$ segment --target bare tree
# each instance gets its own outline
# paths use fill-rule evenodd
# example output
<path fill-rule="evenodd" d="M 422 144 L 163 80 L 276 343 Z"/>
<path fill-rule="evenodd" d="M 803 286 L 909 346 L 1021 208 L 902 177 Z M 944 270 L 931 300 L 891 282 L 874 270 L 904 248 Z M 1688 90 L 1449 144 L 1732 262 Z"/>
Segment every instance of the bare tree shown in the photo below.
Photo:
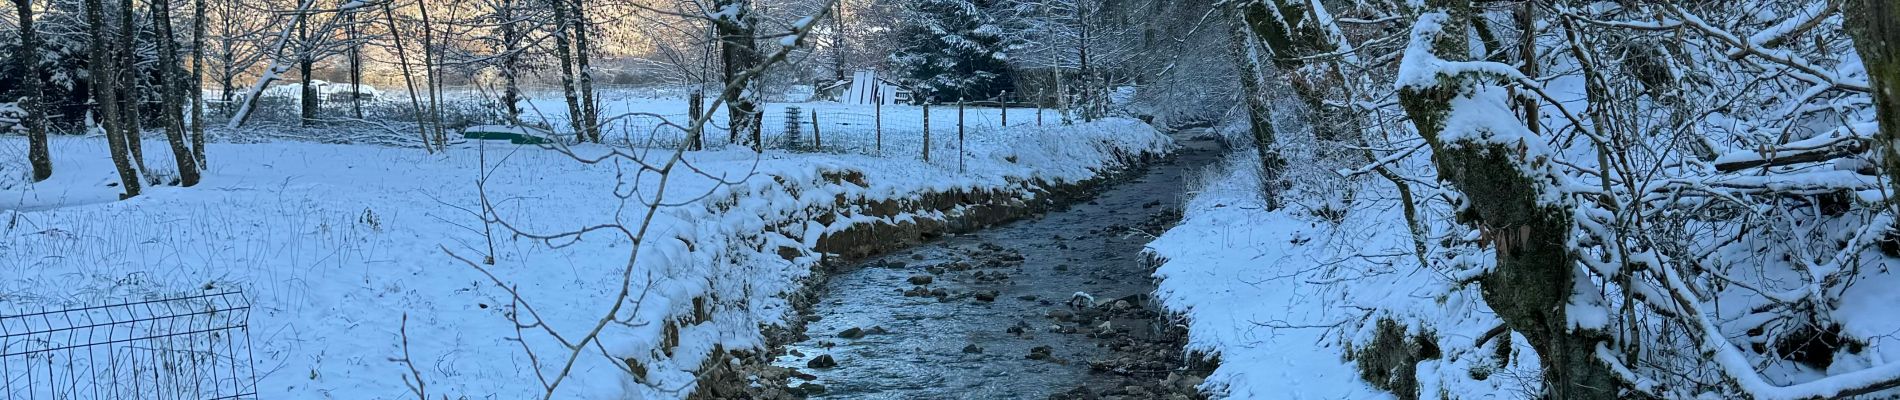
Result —
<path fill-rule="evenodd" d="M 636 371 L 638 365 L 605 350 L 600 342 L 610 326 L 643 323 L 632 318 L 638 315 L 647 291 L 652 289 L 653 276 L 648 275 L 644 283 L 636 280 L 642 247 L 661 208 L 673 203 L 677 196 L 670 196 L 671 183 L 689 173 L 697 173 L 716 182 L 730 183 L 727 178 L 699 172 L 684 156 L 689 143 L 682 144 L 658 158 L 642 150 L 616 148 L 603 155 L 579 155 L 566 146 L 557 145 L 552 149 L 585 164 L 628 163 L 638 166 L 641 175 L 656 177 L 653 190 L 615 190 L 614 194 L 623 208 L 630 204 L 639 206 L 626 219 L 567 232 L 545 233 L 523 229 L 498 213 L 483 190 L 479 210 L 470 210 L 487 225 L 500 226 L 505 233 L 551 246 L 559 246 L 587 235 L 608 234 L 621 236 L 632 243 L 622 268 L 618 291 L 611 300 L 612 306 L 585 330 L 564 332 L 551 325 L 515 287 L 491 272 L 487 262 L 464 257 L 445 247 L 444 251 L 465 265 L 482 273 L 493 283 L 510 293 L 514 307 L 508 318 L 515 324 L 516 339 L 532 363 L 546 400 L 555 397 L 581 358 L 599 356 L 639 382 L 646 371 Z M 711 107 L 736 98 L 748 80 L 759 78 L 769 68 L 786 60 L 787 55 L 810 34 L 813 23 L 797 24 L 786 35 L 789 45 L 759 59 L 751 68 L 735 72 Z M 525 332 L 531 330 L 547 336 L 559 344 L 562 353 L 552 355 L 557 369 L 544 369 L 541 355 L 525 339 Z M 664 124 L 691 132 L 706 129 L 713 115 L 707 112 L 683 124 L 665 121 L 664 116 L 647 113 L 635 113 L 662 119 Z M 477 181 L 478 188 L 484 187 L 493 167 L 485 165 Z M 828 4 L 808 21 L 822 20 L 833 9 Z M 412 391 L 422 396 L 422 384 L 417 382 Z M 405 355 L 398 362 L 411 363 Z"/>

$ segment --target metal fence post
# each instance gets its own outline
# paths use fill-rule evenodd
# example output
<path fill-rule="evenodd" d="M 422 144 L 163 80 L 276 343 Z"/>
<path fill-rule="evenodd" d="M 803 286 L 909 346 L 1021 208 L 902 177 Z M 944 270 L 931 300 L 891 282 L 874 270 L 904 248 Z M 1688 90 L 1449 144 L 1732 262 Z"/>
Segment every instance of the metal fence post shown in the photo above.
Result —
<path fill-rule="evenodd" d="M 822 144 L 820 123 L 817 110 L 815 108 L 811 111 L 813 128 L 814 146 L 814 151 L 822 151 Z"/>
<path fill-rule="evenodd" d="M 929 163 L 931 160 L 931 102 L 928 100 L 923 100 L 923 163 Z"/>
<path fill-rule="evenodd" d="M 874 101 L 874 134 L 875 138 L 876 154 L 882 156 L 882 145 L 881 134 L 882 120 L 881 105 L 882 107 L 881 90 L 874 93 L 873 97 Z"/>
<path fill-rule="evenodd" d="M 964 99 L 960 98 L 958 104 L 958 161 L 959 173 L 964 173 L 964 159 L 965 154 L 964 150 L 965 138 L 965 103 Z"/>

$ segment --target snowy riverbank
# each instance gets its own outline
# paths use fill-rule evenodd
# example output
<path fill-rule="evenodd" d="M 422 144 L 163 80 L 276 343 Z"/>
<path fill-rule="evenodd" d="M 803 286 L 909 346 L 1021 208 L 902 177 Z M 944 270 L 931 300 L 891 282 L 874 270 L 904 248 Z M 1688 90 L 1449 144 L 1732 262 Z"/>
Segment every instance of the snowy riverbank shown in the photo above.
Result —
<path fill-rule="evenodd" d="M 1219 356 L 1220 365 L 1201 388 L 1217 398 L 1341 399 L 1392 398 L 1392 391 L 1370 385 L 1361 374 L 1361 361 L 1346 358 L 1355 352 L 1372 352 L 1391 357 L 1418 359 L 1417 369 L 1386 370 L 1381 379 L 1415 372 L 1418 393 L 1434 399 L 1440 393 L 1454 393 L 1460 398 L 1522 398 L 1537 385 L 1536 358 L 1527 351 L 1510 354 L 1504 364 L 1490 351 L 1440 350 L 1465 348 L 1499 322 L 1474 290 L 1458 290 L 1452 278 L 1418 265 L 1394 188 L 1382 181 L 1358 186 L 1360 204 L 1337 223 L 1313 215 L 1316 204 L 1295 204 L 1269 213 L 1262 204 L 1256 157 L 1239 152 L 1201 178 L 1200 190 L 1184 209 L 1184 221 L 1148 245 L 1151 255 L 1165 261 L 1155 274 L 1161 281 L 1156 295 L 1169 310 L 1189 320 L 1189 350 Z M 1407 339 L 1397 345 L 1379 343 L 1381 319 L 1394 321 Z M 1440 231 L 1447 228 L 1440 222 L 1428 228 Z M 1444 210 L 1423 209 L 1428 216 Z M 1527 346 L 1519 337 L 1515 347 Z M 1289 195 L 1293 199 L 1318 197 Z"/>
<path fill-rule="evenodd" d="M 478 170 L 493 171 L 485 189 L 498 214 L 525 231 L 563 232 L 639 214 L 645 207 L 613 195 L 635 189 L 650 196 L 656 176 L 636 174 L 633 164 L 583 165 L 553 152 L 527 147 L 461 145 L 442 155 L 410 149 L 288 142 L 210 145 L 206 182 L 193 188 L 157 187 L 132 200 L 119 201 L 103 139 L 55 138 L 56 178 L 44 183 L 0 189 L 0 221 L 10 221 L 0 237 L 0 313 L 198 293 L 207 290 L 243 289 L 255 305 L 250 322 L 262 398 L 408 398 L 407 367 L 390 359 L 402 355 L 400 325 L 407 314 L 409 352 L 431 392 L 473 398 L 537 398 L 543 386 L 507 315 L 515 311 L 509 293 L 443 251 L 477 260 L 493 255 L 492 272 L 518 289 L 547 323 L 567 335 L 585 334 L 613 306 L 631 243 L 612 235 L 586 235 L 555 248 L 495 229 L 492 246 L 479 216 Z M 925 163 L 908 154 L 885 157 L 730 150 L 689 153 L 687 159 L 698 173 L 675 174 L 667 189 L 667 201 L 640 247 L 629 300 L 602 335 L 603 350 L 638 364 L 645 377 L 636 381 L 599 355 L 583 355 L 556 398 L 672 398 L 691 393 L 697 371 L 714 348 L 743 349 L 761 345 L 760 324 L 777 324 L 790 308 L 781 294 L 793 290 L 820 258 L 810 252 L 820 236 L 857 224 L 896 223 L 938 215 L 871 216 L 864 204 L 911 201 L 928 192 L 999 191 L 1032 197 L 1038 182 L 1080 182 L 1141 153 L 1159 152 L 1172 145 L 1169 139 L 1136 120 L 1113 119 L 1072 126 L 1017 127 L 971 134 L 962 171 L 951 152 Z M 550 375 L 562 367 L 564 352 L 552 338 L 529 329 L 524 337 Z M 171 163 L 162 146 L 150 141 L 146 163 L 155 167 Z M 3 138 L 0 148 L 24 148 L 24 140 Z M 585 156 L 605 149 L 583 146 L 575 150 Z"/>

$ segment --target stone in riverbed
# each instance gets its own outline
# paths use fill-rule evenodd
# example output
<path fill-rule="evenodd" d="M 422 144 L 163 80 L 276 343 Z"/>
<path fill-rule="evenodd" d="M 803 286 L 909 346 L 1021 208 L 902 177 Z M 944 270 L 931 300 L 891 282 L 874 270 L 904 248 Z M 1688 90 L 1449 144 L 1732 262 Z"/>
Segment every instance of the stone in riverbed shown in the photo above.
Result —
<path fill-rule="evenodd" d="M 974 293 L 975 300 L 986 302 L 993 302 L 999 294 L 999 292 L 994 290 L 981 290 Z"/>
<path fill-rule="evenodd" d="M 1068 320 L 1072 318 L 1073 314 L 1066 310 L 1057 309 L 1055 310 L 1051 310 L 1046 313 L 1046 317 L 1053 319 L 1062 320 Z"/>
<path fill-rule="evenodd" d="M 934 281 L 934 277 L 927 275 L 916 275 L 909 277 L 907 281 L 911 284 L 916 285 L 928 285 Z"/>
<path fill-rule="evenodd" d="M 806 365 L 810 368 L 819 369 L 824 369 L 836 367 L 838 364 L 832 356 L 827 354 L 825 355 L 821 355 L 809 361 Z"/>
<path fill-rule="evenodd" d="M 827 392 L 827 388 L 821 385 L 811 382 L 806 382 L 802 384 L 794 387 L 787 388 L 790 393 L 799 396 L 807 396 L 823 394 Z"/>
<path fill-rule="evenodd" d="M 1036 346 L 1030 350 L 1030 353 L 1024 358 L 1036 360 L 1045 360 L 1051 358 L 1051 354 L 1053 350 L 1050 346 Z"/>
<path fill-rule="evenodd" d="M 983 352 L 983 349 L 974 344 L 970 344 L 962 349 L 962 352 L 968 354 L 979 354 Z"/>
<path fill-rule="evenodd" d="M 864 337 L 864 332 L 862 328 L 853 327 L 843 331 L 838 334 L 838 337 L 846 339 L 858 339 Z"/>

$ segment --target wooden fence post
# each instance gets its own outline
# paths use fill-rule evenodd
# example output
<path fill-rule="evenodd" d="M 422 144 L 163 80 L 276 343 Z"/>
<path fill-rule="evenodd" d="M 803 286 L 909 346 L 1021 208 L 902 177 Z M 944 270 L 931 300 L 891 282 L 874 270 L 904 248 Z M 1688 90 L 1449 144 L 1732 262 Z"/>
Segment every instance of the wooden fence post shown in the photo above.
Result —
<path fill-rule="evenodd" d="M 814 151 L 822 151 L 822 144 L 820 123 L 817 110 L 815 108 L 811 111 L 813 128 L 814 146 Z"/>
<path fill-rule="evenodd" d="M 689 118 L 696 123 L 701 116 L 701 111 L 703 104 L 703 93 L 695 90 L 689 97 Z M 704 149 L 704 126 L 699 126 L 700 134 L 696 135 L 692 138 L 695 142 L 687 144 L 691 150 L 698 151 Z"/>
<path fill-rule="evenodd" d="M 957 130 L 958 134 L 958 161 L 959 173 L 964 173 L 964 159 L 965 154 L 964 150 L 965 138 L 965 103 L 964 99 L 960 98 L 958 104 L 958 126 Z"/>
<path fill-rule="evenodd" d="M 1008 112 L 1009 104 L 1007 100 L 1008 92 L 1003 90 L 1002 98 L 1003 100 L 999 102 L 999 108 L 1001 112 L 1001 124 L 1004 128 L 1008 126 Z"/>

